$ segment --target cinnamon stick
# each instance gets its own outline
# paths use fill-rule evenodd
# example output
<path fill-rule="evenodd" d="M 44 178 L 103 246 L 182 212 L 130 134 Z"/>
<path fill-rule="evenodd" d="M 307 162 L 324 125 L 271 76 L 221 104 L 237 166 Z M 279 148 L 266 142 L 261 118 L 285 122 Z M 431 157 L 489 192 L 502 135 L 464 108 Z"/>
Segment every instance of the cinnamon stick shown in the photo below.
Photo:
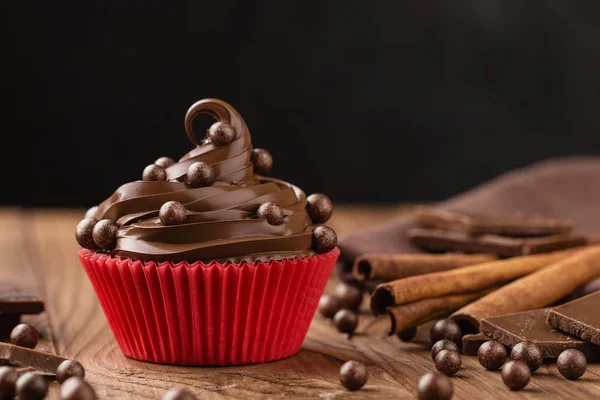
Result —
<path fill-rule="evenodd" d="M 490 254 L 366 254 L 356 259 L 354 263 L 353 270 L 354 276 L 360 281 L 364 281 L 368 279 L 375 279 L 385 281 L 389 281 L 429 273 L 450 270 L 471 265 L 479 264 L 497 259 L 497 256 Z"/>
<path fill-rule="evenodd" d="M 488 317 L 525 311 L 541 308 L 550 305 L 570 293 L 583 284 L 595 278 L 600 276 L 600 246 L 592 246 L 553 263 L 547 267 L 515 281 L 464 307 L 453 314 L 451 318 L 457 322 L 463 327 L 463 333 L 478 331 L 481 319 Z"/>
<path fill-rule="evenodd" d="M 433 273 L 405 278 L 386 283 L 378 286 L 371 297 L 371 309 L 375 315 L 381 314 L 390 306 L 399 305 L 424 299 L 452 295 L 456 295 L 483 290 L 492 286 L 496 286 L 531 273 L 582 250 L 578 249 L 572 249 L 527 256 L 515 257 L 510 259 L 494 261 L 447 271 Z"/>

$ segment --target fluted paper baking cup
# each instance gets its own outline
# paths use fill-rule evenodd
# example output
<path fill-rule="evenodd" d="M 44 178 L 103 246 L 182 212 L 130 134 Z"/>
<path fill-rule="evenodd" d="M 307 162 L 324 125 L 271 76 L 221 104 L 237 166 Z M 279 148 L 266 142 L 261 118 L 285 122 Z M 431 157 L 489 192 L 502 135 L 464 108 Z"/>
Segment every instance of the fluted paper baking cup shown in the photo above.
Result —
<path fill-rule="evenodd" d="M 258 363 L 282 359 L 298 352 L 305 337 L 330 274 L 340 253 L 337 248 L 326 254 L 280 261 L 246 263 L 205 263 L 135 261 L 131 259 L 117 258 L 84 249 L 80 250 L 79 257 L 87 273 L 118 344 L 125 355 L 138 360 L 166 364 L 193 365 L 232 365 Z"/>

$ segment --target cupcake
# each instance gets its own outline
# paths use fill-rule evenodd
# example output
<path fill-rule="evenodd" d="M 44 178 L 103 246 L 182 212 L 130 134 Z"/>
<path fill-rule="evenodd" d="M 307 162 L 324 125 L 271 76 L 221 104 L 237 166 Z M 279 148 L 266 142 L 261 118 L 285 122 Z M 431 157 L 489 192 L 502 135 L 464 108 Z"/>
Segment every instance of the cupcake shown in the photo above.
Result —
<path fill-rule="evenodd" d="M 299 351 L 331 271 L 339 255 L 336 233 L 325 224 L 333 212 L 331 202 L 324 194 L 314 194 L 307 197 L 301 189 L 283 181 L 263 176 L 272 168 L 273 159 L 267 150 L 252 148 L 250 133 L 240 114 L 227 103 L 214 99 L 204 99 L 192 105 L 185 116 L 185 131 L 195 147 L 178 161 L 164 156 L 142 170 L 140 180 L 124 184 L 100 205 L 89 210 L 76 228 L 76 238 L 81 247 L 79 258 L 91 282 L 118 344 L 125 355 L 135 359 L 157 363 L 187 365 L 231 365 L 267 362 L 291 356 Z M 200 114 L 211 114 L 216 120 L 200 141 L 191 129 L 194 118 Z"/>

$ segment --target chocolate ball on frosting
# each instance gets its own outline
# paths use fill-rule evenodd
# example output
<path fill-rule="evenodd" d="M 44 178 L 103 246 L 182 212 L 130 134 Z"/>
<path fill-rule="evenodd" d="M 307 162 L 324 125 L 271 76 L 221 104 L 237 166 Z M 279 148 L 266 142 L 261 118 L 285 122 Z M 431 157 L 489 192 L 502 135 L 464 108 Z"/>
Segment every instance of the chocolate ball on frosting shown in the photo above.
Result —
<path fill-rule="evenodd" d="M 87 210 L 84 216 L 84 218 L 91 218 L 96 219 L 96 215 L 98 210 L 98 206 L 94 206 Z"/>
<path fill-rule="evenodd" d="M 279 225 L 283 223 L 285 216 L 283 209 L 278 205 L 272 202 L 266 202 L 261 205 L 257 210 L 257 217 L 261 219 L 266 219 L 270 225 Z"/>
<path fill-rule="evenodd" d="M 251 160 L 253 164 L 255 173 L 263 174 L 268 172 L 271 170 L 273 163 L 273 159 L 271 155 L 266 149 L 257 148 L 252 151 Z"/>
<path fill-rule="evenodd" d="M 187 214 L 186 208 L 180 203 L 176 201 L 169 201 L 162 205 L 159 211 L 159 219 L 163 225 L 179 225 L 185 222 Z"/>
<path fill-rule="evenodd" d="M 165 169 L 175 164 L 175 162 L 172 158 L 168 157 L 161 157 L 157 159 L 154 164 L 159 166 Z"/>
<path fill-rule="evenodd" d="M 167 176 L 166 172 L 164 168 L 160 166 L 155 164 L 151 164 L 146 167 L 143 171 L 142 178 L 145 181 L 167 181 Z"/>
<path fill-rule="evenodd" d="M 115 246 L 118 227 L 113 220 L 109 219 L 104 219 L 98 222 L 97 222 L 93 229 L 92 236 L 94 241 L 97 246 L 103 249 L 111 249 Z"/>
<path fill-rule="evenodd" d="M 187 173 L 188 182 L 191 186 L 196 187 L 204 187 L 209 186 L 212 184 L 214 177 L 214 170 L 210 165 L 205 162 L 199 161 L 200 162 L 195 162 L 189 166 Z"/>
<path fill-rule="evenodd" d="M 220 121 L 213 124 L 209 129 L 208 136 L 211 142 L 216 146 L 224 146 L 229 144 L 233 142 L 235 138 L 235 131 L 232 126 L 225 122 Z"/>
<path fill-rule="evenodd" d="M 313 248 L 316 252 L 321 254 L 328 252 L 332 250 L 336 247 L 337 243 L 337 236 L 334 230 L 327 226 L 319 226 L 314 229 L 313 233 L 312 242 Z"/>
<path fill-rule="evenodd" d="M 313 223 L 324 223 L 328 221 L 332 214 L 333 210 L 333 205 L 330 199 L 326 195 L 318 193 L 314 193 L 307 197 L 307 211 Z"/>
<path fill-rule="evenodd" d="M 93 230 L 98 221 L 92 218 L 86 218 L 79 222 L 76 228 L 76 239 L 80 246 L 87 249 L 94 250 L 98 248 L 93 238 Z"/>

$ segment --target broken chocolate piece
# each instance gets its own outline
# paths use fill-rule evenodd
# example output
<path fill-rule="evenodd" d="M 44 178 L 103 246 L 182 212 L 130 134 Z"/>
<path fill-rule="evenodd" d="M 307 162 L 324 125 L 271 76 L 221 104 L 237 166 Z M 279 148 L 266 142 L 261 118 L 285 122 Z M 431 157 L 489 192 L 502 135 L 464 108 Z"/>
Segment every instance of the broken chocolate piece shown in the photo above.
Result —
<path fill-rule="evenodd" d="M 33 294 L 23 289 L 11 284 L 3 282 L 0 282 L 0 313 L 11 314 L 36 314 L 44 311 L 44 304 L 42 300 Z"/>
<path fill-rule="evenodd" d="M 550 310 L 546 309 L 535 310 L 482 319 L 480 328 L 482 333 L 499 342 L 508 347 L 512 347 L 521 342 L 530 342 L 538 346 L 542 353 L 542 358 L 557 358 L 563 350 L 572 348 L 580 350 L 589 357 L 597 359 L 600 354 L 600 348 L 577 338 L 568 335 L 553 328 L 547 324 L 546 319 Z"/>
<path fill-rule="evenodd" d="M 490 253 L 505 257 L 534 254 L 580 246 L 587 244 L 587 237 L 579 235 L 561 234 L 549 236 L 532 238 L 518 238 L 501 236 L 492 234 L 472 235 L 462 232 L 435 229 L 413 228 L 408 231 L 408 236 L 412 244 L 425 250 L 441 252 L 448 251 L 457 251 L 469 253 Z"/>
<path fill-rule="evenodd" d="M 552 326 L 576 337 L 600 346 L 600 312 L 598 311 L 600 307 L 600 292 L 596 292 L 589 295 L 554 308 L 549 311 L 548 318 L 548 323 Z"/>
<path fill-rule="evenodd" d="M 462 350 L 464 355 L 473 356 L 477 356 L 479 348 L 482 344 L 492 339 L 491 338 L 482 333 L 477 333 L 475 334 L 468 334 L 463 336 L 462 341 Z"/>
<path fill-rule="evenodd" d="M 39 371 L 55 374 L 59 365 L 64 361 L 68 359 L 54 354 L 53 354 L 30 349 L 13 345 L 8 343 L 0 342 L 0 364 L 8 364 L 18 366 L 31 367 Z"/>

